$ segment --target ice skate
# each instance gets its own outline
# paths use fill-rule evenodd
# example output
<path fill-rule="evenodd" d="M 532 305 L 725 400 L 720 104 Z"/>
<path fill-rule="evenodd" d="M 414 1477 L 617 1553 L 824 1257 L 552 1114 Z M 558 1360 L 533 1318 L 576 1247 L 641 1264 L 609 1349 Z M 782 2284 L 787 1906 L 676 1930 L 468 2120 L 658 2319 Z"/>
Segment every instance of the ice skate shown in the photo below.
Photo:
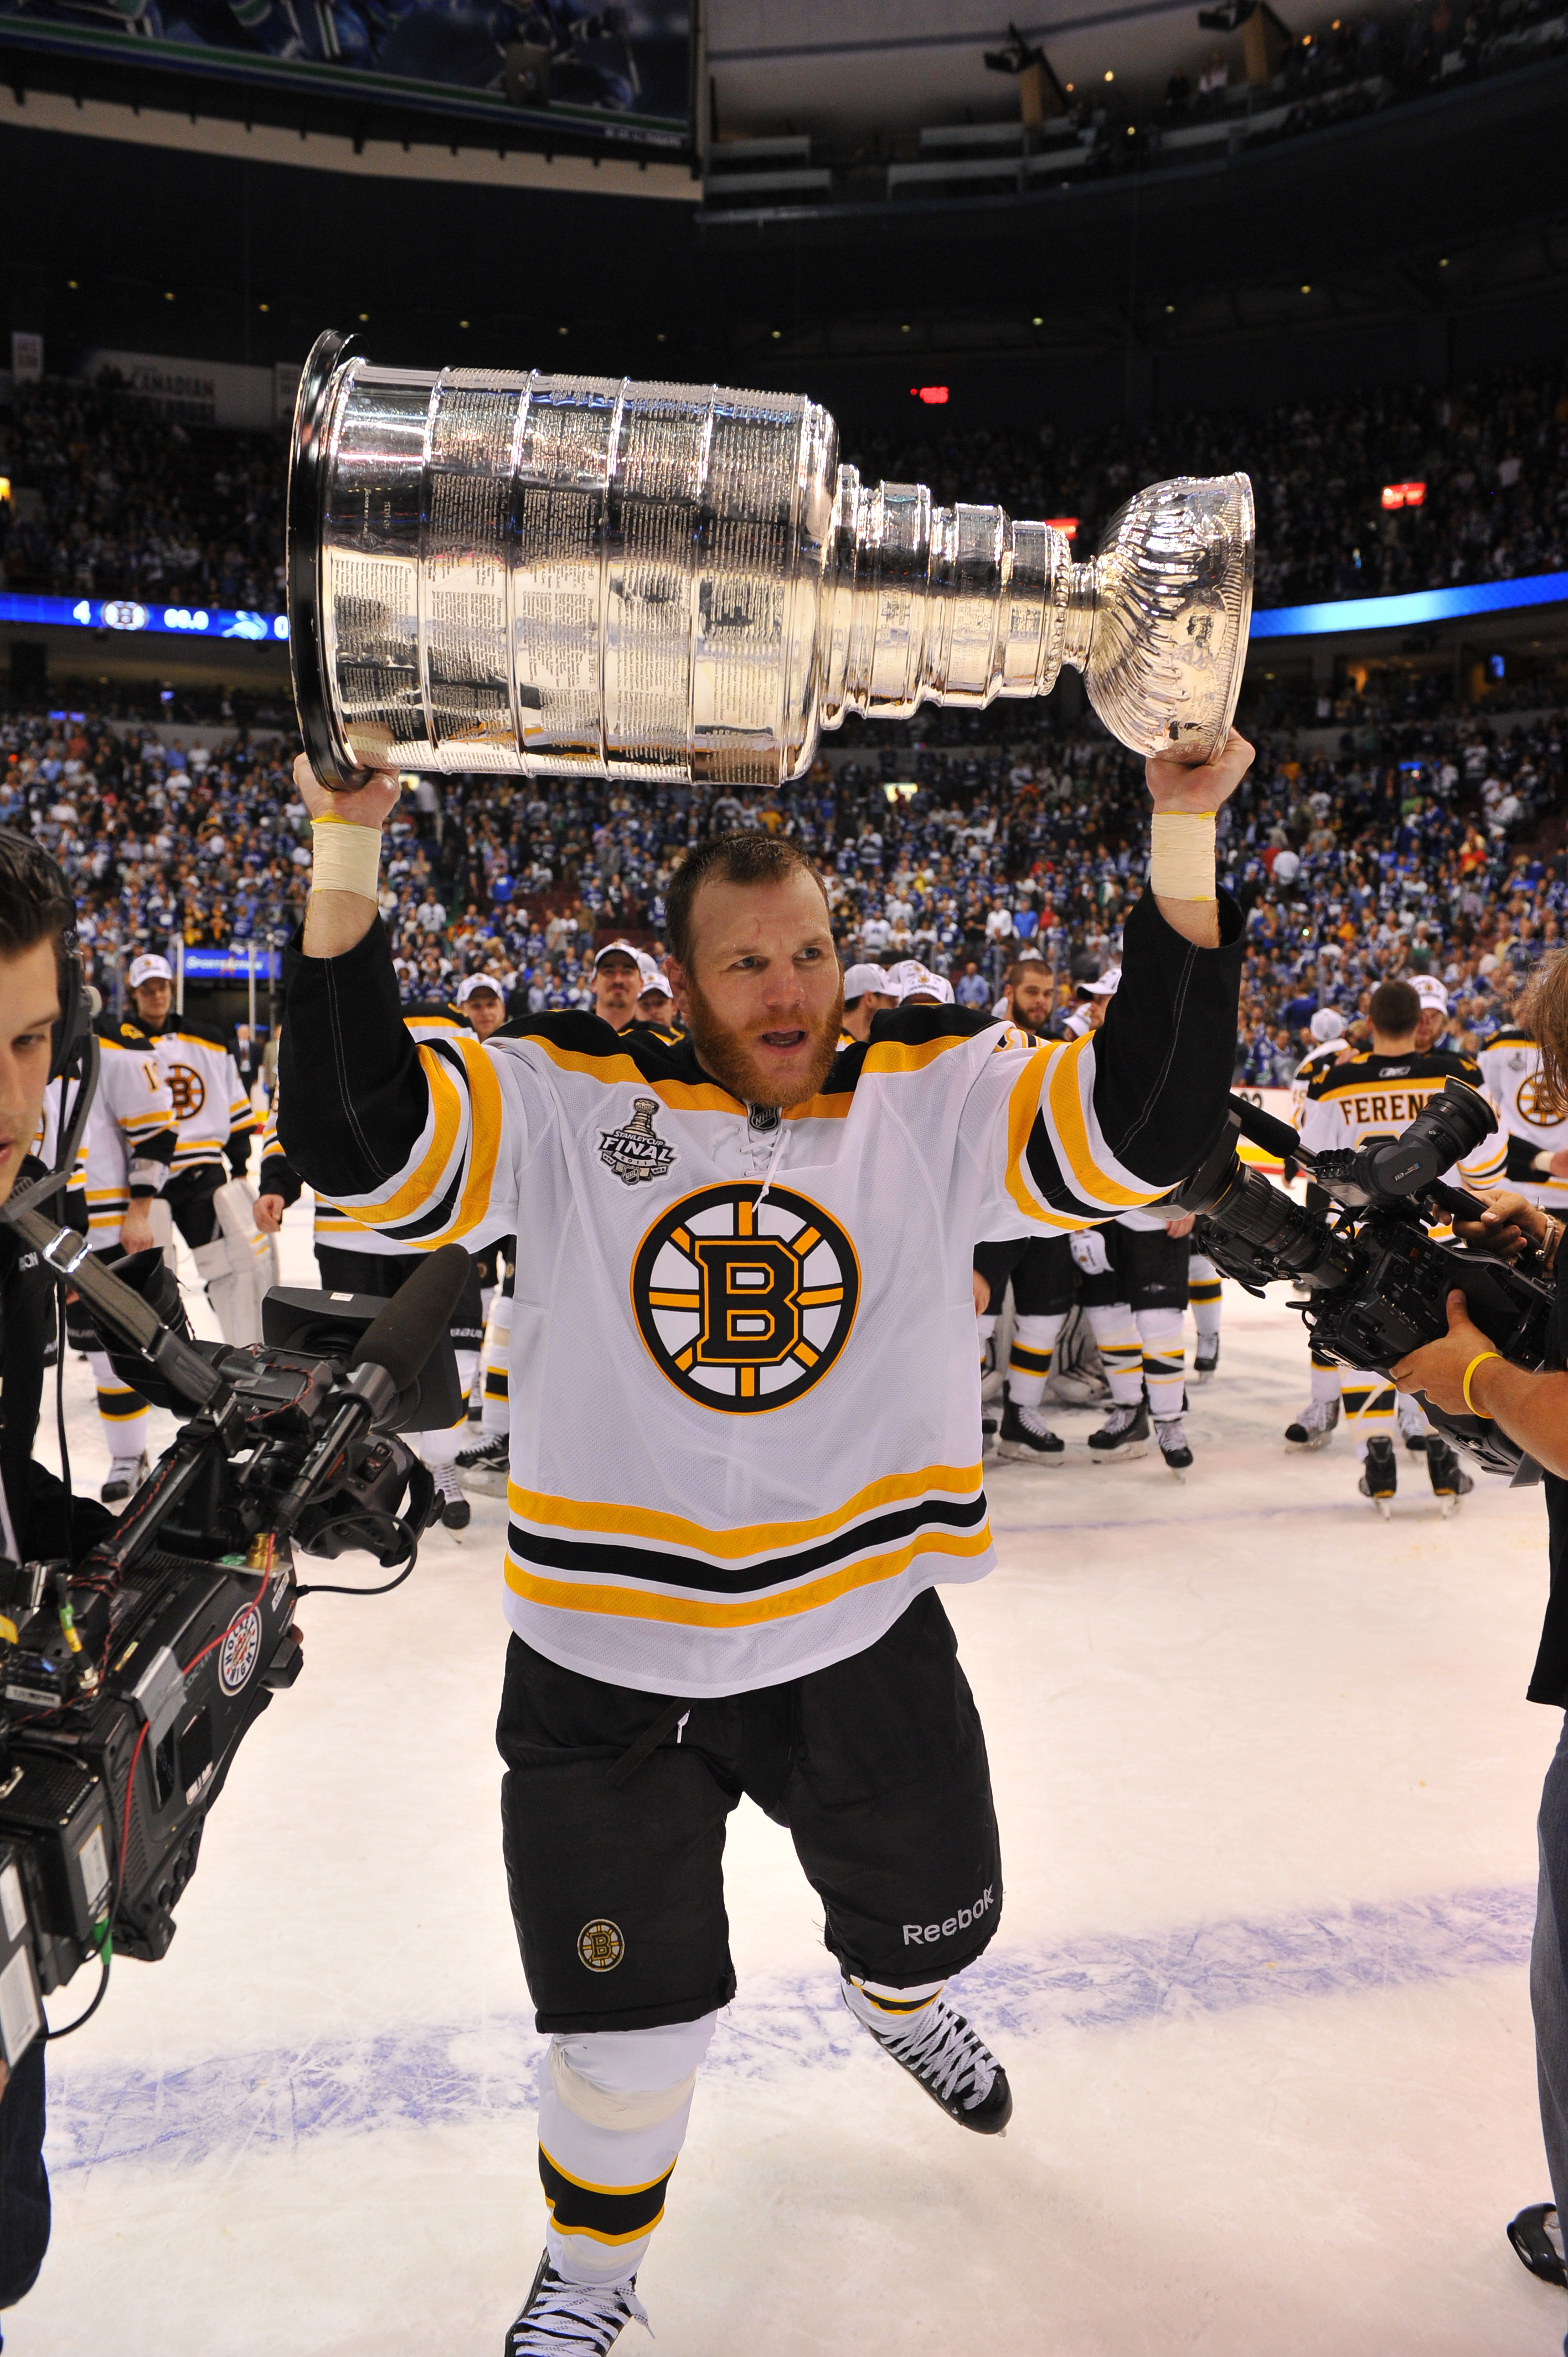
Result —
<path fill-rule="evenodd" d="M 1316 1449 L 1326 1445 L 1339 1420 L 1340 1402 L 1336 1398 L 1329 1401 L 1312 1400 L 1300 1419 L 1286 1426 L 1283 1437 L 1288 1445 L 1297 1449 Z"/>
<path fill-rule="evenodd" d="M 1178 1415 L 1154 1419 L 1155 1437 L 1165 1466 L 1178 1480 L 1184 1480 L 1194 1461 L 1191 1448 L 1187 1442 L 1182 1417 Z"/>
<path fill-rule="evenodd" d="M 1216 1374 L 1219 1360 L 1220 1339 L 1218 1334 L 1207 1337 L 1199 1336 L 1193 1361 L 1193 1371 L 1196 1380 L 1200 1383 L 1206 1383 Z"/>
<path fill-rule="evenodd" d="M 1004 1401 L 997 1448 L 999 1458 L 1048 1465 L 1061 1465 L 1065 1457 L 1065 1443 L 1035 1408 L 1018 1408 L 1008 1394 Z"/>
<path fill-rule="evenodd" d="M 1087 1445 L 1095 1464 L 1131 1461 L 1147 1455 L 1149 1443 L 1149 1421 L 1146 1405 L 1142 1400 L 1134 1405 L 1113 1405 L 1104 1425 L 1089 1437 Z"/>
<path fill-rule="evenodd" d="M 940 1994 L 908 2015 L 889 2015 L 887 2029 L 862 2022 L 879 2045 L 914 2078 L 950 2117 L 974 2132 L 992 2136 L 1004 2130 L 1013 2110 L 1012 2096 L 1004 2071 L 964 2018 Z M 841 1994 L 855 2019 L 862 2019 L 841 1982 Z"/>
<path fill-rule="evenodd" d="M 471 1509 L 460 1484 L 456 1462 L 450 1462 L 431 1469 L 435 1478 L 437 1495 L 440 1501 L 440 1520 L 445 1528 L 455 1533 L 467 1528 L 471 1519 Z"/>
<path fill-rule="evenodd" d="M 1445 1519 L 1453 1515 L 1460 1499 L 1474 1490 L 1473 1477 L 1462 1468 L 1452 1447 L 1437 1434 L 1427 1437 L 1425 1452 L 1428 1470 L 1434 1494 Z"/>
<path fill-rule="evenodd" d="M 1529 2206 L 1509 2222 L 1507 2231 L 1509 2240 L 1524 2266 L 1539 2278 L 1560 2287 L 1568 2287 L 1568 2269 L 1564 2264 L 1563 2235 L 1555 2206 L 1549 2203 Z"/>
<path fill-rule="evenodd" d="M 1369 1441 L 1364 1469 L 1358 1482 L 1360 1494 L 1372 1499 L 1383 1519 L 1391 1517 L 1392 1501 L 1397 1491 L 1397 1462 L 1391 1438 L 1379 1437 Z"/>
<path fill-rule="evenodd" d="M 101 1487 L 100 1496 L 103 1502 L 111 1505 L 123 1503 L 140 1485 L 148 1473 L 148 1458 L 144 1452 L 134 1457 L 116 1456 L 112 1458 L 108 1477 Z"/>
<path fill-rule="evenodd" d="M 504 1497 L 507 1493 L 510 1447 L 506 1434 L 489 1434 L 476 1440 L 458 1452 L 456 1461 L 458 1480 L 464 1490 L 479 1494 Z"/>
<path fill-rule="evenodd" d="M 635 2293 L 636 2276 L 597 2287 L 569 2284 L 552 2268 L 547 2253 L 542 2257 L 523 2309 L 507 2333 L 502 2357 L 606 2357 L 627 2324 L 635 2320 L 648 2327 L 648 2318 Z"/>

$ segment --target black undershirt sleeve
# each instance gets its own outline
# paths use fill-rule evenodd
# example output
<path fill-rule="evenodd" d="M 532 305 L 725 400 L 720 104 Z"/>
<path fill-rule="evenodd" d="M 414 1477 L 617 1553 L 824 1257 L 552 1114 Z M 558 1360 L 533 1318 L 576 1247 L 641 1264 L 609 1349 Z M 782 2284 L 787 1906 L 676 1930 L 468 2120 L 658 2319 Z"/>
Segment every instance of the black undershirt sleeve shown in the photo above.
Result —
<path fill-rule="evenodd" d="M 327 1199 L 373 1194 L 406 1163 L 427 1118 L 429 1092 L 414 1043 L 404 1023 L 390 943 L 379 916 L 360 944 L 332 960 L 306 957 L 295 934 L 285 956 L 285 1004 L 279 1041 L 279 1142 L 299 1177 Z"/>

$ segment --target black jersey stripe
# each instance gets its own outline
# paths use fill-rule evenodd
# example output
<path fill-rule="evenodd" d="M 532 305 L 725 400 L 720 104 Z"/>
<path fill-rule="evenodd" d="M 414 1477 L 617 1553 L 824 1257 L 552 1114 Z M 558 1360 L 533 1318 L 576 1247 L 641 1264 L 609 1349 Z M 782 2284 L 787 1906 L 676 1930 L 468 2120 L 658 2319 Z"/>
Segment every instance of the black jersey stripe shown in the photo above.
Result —
<path fill-rule="evenodd" d="M 570 1540 L 510 1521 L 509 1548 L 517 1560 L 541 1569 L 633 1578 L 717 1595 L 743 1597 L 834 1567 L 933 1527 L 966 1531 L 983 1525 L 988 1509 L 983 1491 L 974 1499 L 958 1501 L 930 1498 L 858 1523 L 814 1545 L 738 1566 L 722 1565 L 710 1556 L 675 1555 L 626 1539 L 602 1542 Z"/>

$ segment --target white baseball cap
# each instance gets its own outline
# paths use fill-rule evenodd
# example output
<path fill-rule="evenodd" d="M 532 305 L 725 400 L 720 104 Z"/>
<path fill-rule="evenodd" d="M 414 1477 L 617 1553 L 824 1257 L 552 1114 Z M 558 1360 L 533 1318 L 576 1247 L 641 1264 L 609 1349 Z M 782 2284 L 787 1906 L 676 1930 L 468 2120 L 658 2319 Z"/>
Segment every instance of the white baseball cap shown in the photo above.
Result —
<path fill-rule="evenodd" d="M 1409 977 L 1411 985 L 1423 1006 L 1446 1013 L 1449 1006 L 1448 994 L 1439 976 L 1432 974 L 1418 974 Z"/>
<path fill-rule="evenodd" d="M 134 959 L 129 968 L 127 978 L 129 987 L 134 989 L 148 982 L 159 979 L 173 982 L 172 969 L 166 959 L 155 953 L 145 953 Z"/>
<path fill-rule="evenodd" d="M 668 995 L 668 986 L 660 963 L 646 952 L 639 951 L 636 954 L 644 991 L 656 987 Z"/>
<path fill-rule="evenodd" d="M 492 974 L 483 972 L 465 977 L 458 986 L 455 995 L 456 1004 L 463 1005 L 477 992 L 486 990 L 492 992 L 505 1004 L 506 992 L 502 982 Z"/>
<path fill-rule="evenodd" d="M 903 1005 L 917 997 L 927 998 L 940 1004 L 953 1003 L 953 989 L 946 978 L 933 972 L 918 961 L 911 959 L 903 962 L 892 971 L 897 977 L 899 1004 Z"/>
<path fill-rule="evenodd" d="M 1118 965 L 1112 965 L 1097 979 L 1082 985 L 1082 988 L 1089 996 L 1108 996 L 1116 994 L 1122 979 L 1122 968 Z"/>
<path fill-rule="evenodd" d="M 1340 1039 L 1344 1037 L 1346 1027 L 1343 1017 L 1332 1008 L 1319 1008 L 1311 1018 L 1308 1028 L 1315 1041 L 1321 1044 Z"/>
<path fill-rule="evenodd" d="M 852 1003 L 869 991 L 890 996 L 897 996 L 897 985 L 888 970 L 875 963 L 860 963 L 850 966 L 843 974 L 843 985 L 845 1002 Z"/>
<path fill-rule="evenodd" d="M 628 957 L 641 973 L 641 953 L 629 942 L 622 938 L 607 944 L 596 952 L 594 959 L 593 970 L 596 974 L 607 957 L 618 953 Z"/>

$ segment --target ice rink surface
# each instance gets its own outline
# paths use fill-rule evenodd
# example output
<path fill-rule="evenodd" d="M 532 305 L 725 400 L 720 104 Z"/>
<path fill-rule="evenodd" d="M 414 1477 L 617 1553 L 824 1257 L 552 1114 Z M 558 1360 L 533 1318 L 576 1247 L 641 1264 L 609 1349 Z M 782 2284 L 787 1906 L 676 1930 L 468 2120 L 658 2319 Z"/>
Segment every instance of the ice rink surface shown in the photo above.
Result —
<path fill-rule="evenodd" d="M 1536 1798 L 1559 1723 L 1523 1701 L 1547 1585 L 1541 1495 L 1487 1481 L 1444 1523 L 1412 1455 L 1390 1523 L 1358 1496 L 1350 1443 L 1293 1458 L 1279 1436 L 1307 1394 L 1299 1325 L 1228 1287 L 1221 1375 L 1192 1398 L 1196 1469 L 1180 1486 L 1157 1460 L 1096 1469 L 1081 1446 L 1096 1417 L 1064 1412 L 1065 1468 L 998 1467 L 989 1486 L 1001 1567 L 983 1584 L 944 1590 L 987 1727 L 1007 1873 L 1001 1930 L 959 1999 L 1006 2061 L 1017 2108 L 1004 2140 L 962 2134 L 849 2022 L 788 1836 L 746 1803 L 731 1820 L 727 1885 L 740 1994 L 722 2027 L 640 2287 L 666 2357 L 809 2357 L 993 2351 L 1098 2357 L 1550 2357 L 1568 2323 L 1568 2298 L 1526 2276 L 1502 2235 L 1514 2209 L 1549 2195 L 1536 2114 L 1527 1979 Z M 390 1598 L 305 1602 L 306 1672 L 249 1736 L 218 1805 L 166 1961 L 120 1964 L 98 2018 L 50 2055 L 55 2240 L 38 2289 L 4 2321 L 12 2357 L 498 2357 L 542 2241 L 532 2122 L 535 2039 L 504 1896 L 492 1731 L 506 1635 L 499 1607 L 500 1501 L 478 1500 L 468 1533 L 428 1538 L 413 1580 Z M 104 1471 L 84 1367 L 70 1361 L 78 1486 Z M 299 1211 L 285 1232 L 287 1275 L 314 1281 Z M 52 2001 L 57 2024 L 87 2001 L 87 1972 Z"/>

